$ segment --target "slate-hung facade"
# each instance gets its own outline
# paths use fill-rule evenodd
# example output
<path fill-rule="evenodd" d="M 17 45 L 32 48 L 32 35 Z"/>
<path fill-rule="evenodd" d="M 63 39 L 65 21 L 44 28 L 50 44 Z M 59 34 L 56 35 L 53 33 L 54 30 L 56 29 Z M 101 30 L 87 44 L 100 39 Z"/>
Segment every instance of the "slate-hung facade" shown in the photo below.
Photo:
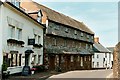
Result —
<path fill-rule="evenodd" d="M 36 19 L 40 22 L 44 24 L 46 24 L 47 29 L 46 30 L 46 34 L 44 37 L 45 40 L 44 45 L 44 64 L 49 68 L 47 69 L 54 70 L 60 68 L 63 70 L 67 70 L 84 69 L 89 69 L 91 68 L 92 60 L 92 55 L 93 51 L 92 51 L 94 40 L 94 33 L 83 23 L 75 20 L 63 14 L 57 12 L 51 9 L 39 4 L 35 2 L 23 2 L 21 5 L 22 8 L 26 9 L 26 10 L 30 15 L 31 16 Z M 37 16 L 40 15 L 41 14 L 41 16 Z M 27 6 L 30 5 L 32 6 Z M 39 13 L 40 11 L 41 13 Z"/>
<path fill-rule="evenodd" d="M 27 14 L 21 10 L 20 11 L 19 6 L 15 7 L 12 3 L 8 2 L 1 2 L 0 9 L 0 33 L 1 31 L 0 38 L 0 75 L 1 73 L 1 69 L 3 62 L 7 64 L 8 66 L 7 70 L 9 70 L 11 75 L 12 74 L 22 72 L 22 67 L 26 65 L 32 67 L 34 65 L 39 65 L 43 64 L 43 34 L 43 30 L 45 27 L 41 24 L 35 20 Z M 35 44 L 31 45 L 28 45 L 30 39 L 35 39 Z M 40 45 L 42 46 L 39 46 Z"/>

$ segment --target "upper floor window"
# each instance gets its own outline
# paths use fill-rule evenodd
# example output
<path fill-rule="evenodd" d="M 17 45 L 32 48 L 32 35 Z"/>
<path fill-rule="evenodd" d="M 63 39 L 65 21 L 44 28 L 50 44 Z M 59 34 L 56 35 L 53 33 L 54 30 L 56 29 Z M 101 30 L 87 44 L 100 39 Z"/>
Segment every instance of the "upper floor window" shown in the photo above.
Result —
<path fill-rule="evenodd" d="M 75 29 L 74 34 L 77 35 L 77 30 L 76 31 Z"/>
<path fill-rule="evenodd" d="M 17 29 L 17 39 L 22 39 L 22 29 L 18 28 Z"/>
<path fill-rule="evenodd" d="M 10 38 L 15 38 L 15 26 L 9 25 L 9 32 Z"/>
<path fill-rule="evenodd" d="M 105 58 L 107 58 L 107 53 L 105 53 Z"/>
<path fill-rule="evenodd" d="M 87 35 L 87 39 L 89 39 L 89 35 Z"/>
<path fill-rule="evenodd" d="M 83 37 L 83 32 L 81 32 L 81 37 Z"/>
<path fill-rule="evenodd" d="M 55 30 L 59 30 L 60 26 L 59 28 L 59 25 L 55 25 Z"/>
<path fill-rule="evenodd" d="M 81 48 L 81 43 L 79 43 L 79 48 Z"/>
<path fill-rule="evenodd" d="M 69 31 L 68 27 L 67 29 L 66 27 L 65 32 L 68 33 Z"/>
<path fill-rule="evenodd" d="M 35 43 L 37 44 L 41 44 L 40 43 L 41 36 L 40 36 L 36 34 L 34 34 Z"/>
<path fill-rule="evenodd" d="M 40 38 L 42 37 L 38 36 L 38 44 L 40 44 Z"/>
<path fill-rule="evenodd" d="M 94 38 L 94 36 L 91 36 L 92 41 Z"/>
<path fill-rule="evenodd" d="M 64 43 L 65 48 L 67 45 L 67 40 L 65 38 Z"/>
<path fill-rule="evenodd" d="M 86 44 L 86 49 L 88 49 L 88 44 Z"/>
<path fill-rule="evenodd" d="M 35 44 L 37 41 L 37 36 L 38 35 L 34 34 Z"/>
<path fill-rule="evenodd" d="M 97 55 L 97 58 L 99 58 L 99 55 Z"/>
<path fill-rule="evenodd" d="M 92 49 L 92 45 L 90 45 L 90 49 Z"/>
<path fill-rule="evenodd" d="M 53 38 L 53 45 L 56 46 L 57 45 L 57 41 L 56 38 Z"/>

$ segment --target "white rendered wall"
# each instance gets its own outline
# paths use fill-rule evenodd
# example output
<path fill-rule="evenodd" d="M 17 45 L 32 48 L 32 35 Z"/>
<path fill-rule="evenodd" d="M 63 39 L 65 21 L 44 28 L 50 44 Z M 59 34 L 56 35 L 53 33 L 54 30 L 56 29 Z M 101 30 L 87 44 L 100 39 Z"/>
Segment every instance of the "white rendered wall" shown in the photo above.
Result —
<path fill-rule="evenodd" d="M 112 57 L 111 53 L 107 53 L 107 57 L 105 57 L 105 53 L 94 53 L 94 59 L 92 55 L 92 67 L 95 68 L 107 68 L 105 67 L 109 68 L 108 67 L 112 67 L 112 62 L 111 62 L 113 58 Z M 97 66 L 97 62 L 99 62 L 99 66 Z M 100 58 L 97 58 L 97 54 L 99 57 Z M 111 58 L 108 56 L 111 55 Z M 105 62 L 104 59 L 103 58 L 105 58 Z M 93 64 L 94 61 L 94 66 Z M 107 66 L 106 65 L 107 63 Z"/>
<path fill-rule="evenodd" d="M 4 6 L 0 6 L 0 77 L 1 79 L 2 67 L 3 59 L 2 46 L 2 32 L 3 34 L 2 21 L 3 21 L 2 18 L 3 12 L 2 14 L 3 9 L 1 8 Z"/>
<path fill-rule="evenodd" d="M 3 15 L 1 16 L 2 20 L 2 22 L 0 20 L 0 24 L 1 22 L 2 24 L 2 27 L 1 27 L 0 26 L 0 30 L 2 30 L 1 28 L 2 28 L 3 28 L 3 33 L 2 31 L 3 34 L 0 34 L 0 38 L 2 36 L 0 43 L 0 54 L 5 53 L 9 53 L 10 51 L 11 50 L 12 50 L 12 48 L 10 49 L 9 47 L 8 49 L 7 40 L 8 38 L 9 40 L 9 35 L 8 30 L 9 28 L 7 20 L 7 17 L 9 17 L 13 19 L 18 21 L 23 24 L 22 29 L 22 41 L 26 42 L 25 43 L 23 48 L 14 47 L 14 49 L 19 51 L 20 55 L 21 53 L 23 57 L 24 55 L 25 50 L 30 49 L 31 49 L 36 53 L 31 54 L 31 55 L 35 54 L 33 55 L 39 55 L 37 54 L 41 55 L 40 65 L 41 64 L 43 64 L 43 48 L 39 49 L 34 49 L 30 46 L 28 46 L 28 37 L 30 38 L 34 38 L 34 32 L 33 30 L 37 31 L 39 33 L 37 34 L 41 36 L 41 40 L 39 41 L 41 41 L 41 45 L 43 45 L 43 28 L 39 25 L 32 23 L 34 22 L 30 20 L 24 16 L 24 17 L 20 15 L 18 14 L 20 13 L 16 13 L 13 9 L 9 9 L 8 7 L 2 7 L 2 10 L 5 10 L 1 12 L 5 15 Z M 15 71 L 15 68 L 14 69 L 14 73 L 18 71 L 19 70 L 21 70 L 20 68 L 18 65 L 18 67 L 17 66 Z M 24 59 L 22 59 L 22 64 L 23 62 L 22 66 L 24 66 Z M 29 64 L 31 66 L 32 66 L 30 61 Z M 2 58 L 0 58 L 1 59 L 0 62 L 2 62 Z M 20 69 L 17 69 L 17 67 L 18 68 Z M 1 55 L 0 57 L 2 57 Z"/>

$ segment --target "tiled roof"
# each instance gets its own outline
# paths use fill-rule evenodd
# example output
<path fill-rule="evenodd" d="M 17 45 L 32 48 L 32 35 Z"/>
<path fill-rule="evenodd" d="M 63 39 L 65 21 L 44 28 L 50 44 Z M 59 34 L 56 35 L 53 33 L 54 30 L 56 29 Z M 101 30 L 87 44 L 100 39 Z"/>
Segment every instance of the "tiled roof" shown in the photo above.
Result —
<path fill-rule="evenodd" d="M 109 50 L 99 43 L 95 43 L 94 42 L 93 47 L 94 52 L 106 53 L 110 53 L 110 51 Z"/>
<path fill-rule="evenodd" d="M 93 32 L 82 22 L 80 22 L 72 18 L 70 18 L 70 17 L 55 11 L 49 8 L 35 2 L 34 2 L 37 6 L 37 7 L 43 11 L 44 12 L 45 12 L 49 20 L 51 20 L 62 24 L 67 25 L 71 27 L 73 27 L 82 31 L 84 31 L 91 34 L 94 34 L 94 32 Z"/>

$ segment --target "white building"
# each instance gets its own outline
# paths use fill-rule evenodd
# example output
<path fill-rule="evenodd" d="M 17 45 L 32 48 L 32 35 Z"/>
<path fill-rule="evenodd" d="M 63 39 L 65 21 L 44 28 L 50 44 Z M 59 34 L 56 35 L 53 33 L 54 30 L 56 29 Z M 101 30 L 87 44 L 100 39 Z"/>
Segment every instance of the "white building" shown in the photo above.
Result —
<path fill-rule="evenodd" d="M 92 57 L 92 68 L 111 68 L 112 66 L 112 61 L 113 57 L 112 59 L 113 56 L 111 52 L 106 48 L 102 45 L 100 44 L 99 39 L 97 36 L 94 41 L 94 46 L 93 44 L 94 50 L 94 55 Z"/>
<path fill-rule="evenodd" d="M 1 73 L 1 66 L 3 63 L 3 61 L 7 63 L 9 67 L 8 68 L 9 72 L 10 70 L 10 74 L 12 74 L 17 73 L 22 71 L 22 67 L 26 65 L 32 67 L 32 65 L 39 65 L 43 64 L 43 30 L 45 27 L 41 24 L 28 15 L 18 8 L 17 7 L 19 7 L 19 4 L 16 8 L 14 5 L 8 2 L 0 2 L 0 75 Z M 35 41 L 35 45 L 34 43 Z"/>
<path fill-rule="evenodd" d="M 112 66 L 113 68 L 113 55 L 114 47 L 107 47 L 107 49 L 111 52 L 111 56 Z"/>

